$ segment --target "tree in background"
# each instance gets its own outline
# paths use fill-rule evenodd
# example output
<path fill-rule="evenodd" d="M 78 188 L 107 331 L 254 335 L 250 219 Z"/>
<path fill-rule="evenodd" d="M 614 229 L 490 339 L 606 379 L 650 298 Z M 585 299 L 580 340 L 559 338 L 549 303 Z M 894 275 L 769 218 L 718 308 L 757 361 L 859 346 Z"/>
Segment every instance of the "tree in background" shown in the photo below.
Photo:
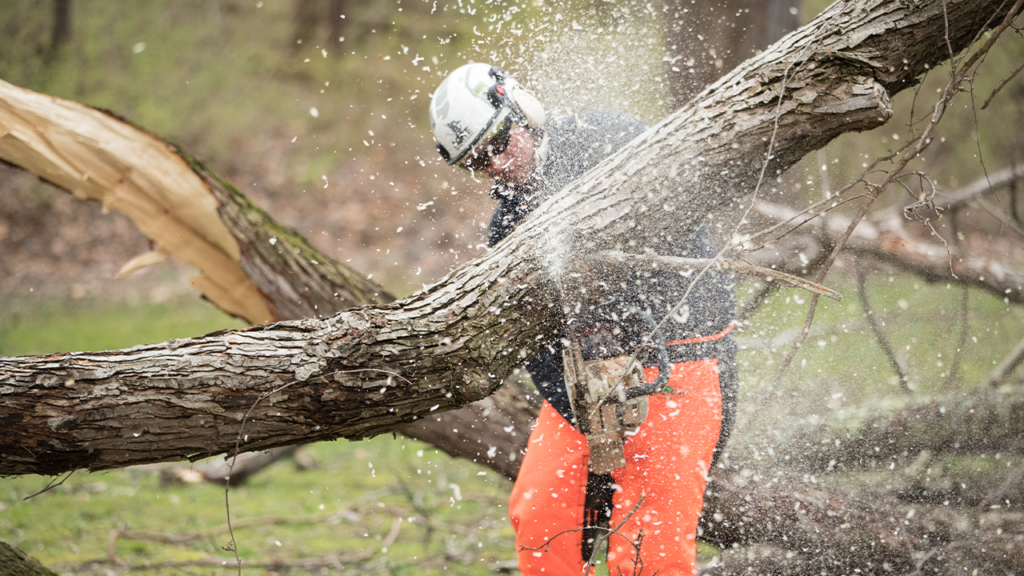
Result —
<path fill-rule="evenodd" d="M 668 89 L 671 109 L 677 109 L 708 85 L 749 57 L 764 49 L 799 26 L 799 3 L 792 0 L 727 0 L 720 2 L 689 2 L 685 0 L 665 1 L 666 25 L 666 54 L 669 71 L 666 75 L 669 81 Z"/>
<path fill-rule="evenodd" d="M 53 24 L 48 57 L 55 58 L 61 49 L 68 41 L 71 35 L 72 27 L 72 5 L 71 0 L 54 0 L 53 7 Z"/>

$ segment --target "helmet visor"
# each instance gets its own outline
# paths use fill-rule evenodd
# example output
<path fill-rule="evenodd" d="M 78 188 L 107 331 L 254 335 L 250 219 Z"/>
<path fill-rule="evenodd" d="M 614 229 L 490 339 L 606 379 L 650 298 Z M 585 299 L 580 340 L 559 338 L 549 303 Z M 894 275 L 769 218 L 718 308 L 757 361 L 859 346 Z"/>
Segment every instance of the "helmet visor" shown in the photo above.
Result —
<path fill-rule="evenodd" d="M 507 117 L 504 121 L 500 123 L 475 147 L 468 152 L 463 159 L 456 164 L 466 170 L 475 171 L 482 171 L 490 165 L 492 158 L 501 154 L 507 149 L 510 141 L 511 128 L 514 123 L 511 117 Z"/>

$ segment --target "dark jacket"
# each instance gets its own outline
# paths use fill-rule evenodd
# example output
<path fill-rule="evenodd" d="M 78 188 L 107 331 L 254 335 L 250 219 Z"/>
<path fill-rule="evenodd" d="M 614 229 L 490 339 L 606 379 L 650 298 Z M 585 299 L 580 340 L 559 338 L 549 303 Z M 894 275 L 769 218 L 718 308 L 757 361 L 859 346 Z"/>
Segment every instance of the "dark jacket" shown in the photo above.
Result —
<path fill-rule="evenodd" d="M 602 110 L 571 117 L 556 116 L 548 122 L 549 150 L 546 159 L 536 172 L 533 181 L 523 186 L 493 185 L 492 194 L 499 202 L 489 226 L 488 245 L 493 246 L 503 239 L 545 199 L 557 192 L 647 129 L 642 122 L 622 112 Z M 709 270 L 698 282 L 688 298 L 688 313 L 677 314 L 662 327 L 666 343 L 718 335 L 730 327 L 736 312 L 732 281 L 724 274 Z M 686 276 L 666 271 L 636 271 L 621 291 L 607 298 L 591 311 L 590 323 L 613 323 L 632 310 L 642 310 L 659 322 L 682 298 L 696 273 Z M 672 363 L 718 357 L 723 403 L 723 428 L 719 448 L 723 446 L 733 423 L 737 382 L 735 342 L 727 335 L 716 340 L 670 346 L 669 359 Z M 554 408 L 568 421 L 573 421 L 564 384 L 560 338 L 548 344 L 539 356 L 526 364 L 537 388 Z M 664 246 L 661 255 L 697 258 L 713 257 L 717 253 L 706 226 L 700 225 L 690 236 Z"/>

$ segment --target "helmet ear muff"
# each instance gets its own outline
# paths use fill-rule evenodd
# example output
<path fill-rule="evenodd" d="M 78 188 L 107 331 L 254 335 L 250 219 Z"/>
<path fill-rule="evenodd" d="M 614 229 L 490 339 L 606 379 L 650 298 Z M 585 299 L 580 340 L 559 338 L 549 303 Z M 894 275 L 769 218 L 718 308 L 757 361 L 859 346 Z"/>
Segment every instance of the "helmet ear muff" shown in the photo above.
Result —
<path fill-rule="evenodd" d="M 538 129 L 543 129 L 546 125 L 546 115 L 543 107 L 537 98 L 529 91 L 521 87 L 516 87 L 510 91 L 510 98 L 515 103 L 522 113 L 528 125 Z"/>
<path fill-rule="evenodd" d="M 492 65 L 489 71 L 490 76 L 495 79 L 495 84 L 489 89 L 487 95 L 490 102 L 496 109 L 504 105 L 506 100 L 514 104 L 513 111 L 521 113 L 522 119 L 530 126 L 537 129 L 544 129 L 546 122 L 546 117 L 543 107 L 534 95 L 506 73 L 502 68 Z"/>

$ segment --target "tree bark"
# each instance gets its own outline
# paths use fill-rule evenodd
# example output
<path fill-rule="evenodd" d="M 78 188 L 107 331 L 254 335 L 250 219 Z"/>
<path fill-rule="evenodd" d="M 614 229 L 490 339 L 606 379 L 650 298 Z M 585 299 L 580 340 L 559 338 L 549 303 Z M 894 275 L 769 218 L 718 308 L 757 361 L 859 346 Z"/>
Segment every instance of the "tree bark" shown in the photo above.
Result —
<path fill-rule="evenodd" d="M 4 576 L 57 576 L 56 573 L 43 567 L 39 562 L 19 550 L 0 540 L 0 565 L 3 569 Z"/>
<path fill-rule="evenodd" d="M 139 463 L 201 457 L 240 448 L 250 450 L 336 437 L 359 438 L 393 430 L 399 425 L 488 396 L 514 367 L 557 331 L 563 272 L 573 264 L 548 249 L 566 254 L 636 243 L 636 251 L 665 242 L 663 221 L 670 218 L 677 233 L 686 233 L 710 211 L 752 191 L 771 141 L 768 174 L 775 174 L 843 132 L 878 127 L 889 117 L 888 96 L 910 85 L 919 73 L 947 57 L 946 42 L 957 52 L 982 30 L 1002 20 L 1000 2 L 943 2 L 933 0 L 908 11 L 901 2 L 837 3 L 808 25 L 744 64 L 704 91 L 702 95 L 554 197 L 495 249 L 400 303 L 342 313 L 330 318 L 291 322 L 114 352 L 0 360 L 5 425 L 17 425 L 19 433 L 0 442 L 0 473 L 52 473 L 82 467 L 102 469 Z M 19 165 L 35 158 L 18 131 L 8 128 L 0 144 L 5 159 Z M 270 306 L 248 280 L 251 292 L 239 300 L 252 315 L 269 314 Z M 229 255 L 243 251 L 224 237 L 196 239 L 198 244 Z M 51 98 L 56 107 L 73 108 L 73 104 Z M 119 188 L 114 174 L 108 189 Z"/>
<path fill-rule="evenodd" d="M 733 463 L 714 471 L 714 481 L 707 489 L 699 535 L 727 549 L 752 546 L 768 553 L 727 557 L 723 573 L 741 574 L 749 568 L 761 566 L 762 573 L 848 574 L 857 572 L 907 574 L 926 565 L 926 574 L 936 570 L 964 573 L 983 566 L 992 573 L 1014 573 L 1024 562 L 1024 542 L 1018 512 L 1003 517 L 959 511 L 949 507 L 908 504 L 891 498 L 868 498 L 824 484 L 813 476 L 800 476 L 775 468 L 765 468 L 754 462 Z"/>
<path fill-rule="evenodd" d="M 252 321 L 321 314 L 360 304 L 364 307 L 327 317 L 275 324 L 118 351 L 0 359 L 0 426 L 15 433 L 0 437 L 0 474 L 51 473 L 79 468 L 99 469 L 273 447 L 337 437 L 357 438 L 402 428 L 414 419 L 438 427 L 429 433 L 433 442 L 509 463 L 505 475 L 514 476 L 534 397 L 507 386 L 498 391 L 519 399 L 519 409 L 498 414 L 510 401 L 484 397 L 557 330 L 566 274 L 573 274 L 576 259 L 556 257 L 581 251 L 657 248 L 667 219 L 683 234 L 707 213 L 752 191 L 771 140 L 770 176 L 845 131 L 871 128 L 886 121 L 888 96 L 911 84 L 924 67 L 946 58 L 945 41 L 959 51 L 978 31 L 999 21 L 998 3 L 931 0 L 907 9 L 904 2 L 842 3 L 709 88 L 703 95 L 551 200 L 497 248 L 405 300 L 388 305 L 386 293 L 311 252 L 307 243 L 281 228 L 196 162 L 178 155 L 154 138 L 141 148 L 147 161 L 129 166 L 105 139 L 83 148 L 81 134 L 37 139 L 24 119 L 43 115 L 37 101 L 15 113 L 9 102 L 26 98 L 15 88 L 0 84 L 0 156 L 72 191 L 149 216 L 160 244 L 201 264 L 204 293 Z M 981 570 L 1011 572 L 1024 562 L 1019 520 L 877 498 L 867 500 L 814 478 L 732 458 L 713 471 L 702 521 L 703 536 L 726 547 L 750 551 L 727 554 L 724 569 L 737 574 L 758 560 L 757 571 L 842 573 Z M 964 425 L 942 419 L 943 406 L 989 431 L 988 442 L 1020 435 L 1007 418 L 1019 420 L 1019 389 L 1005 388 L 1001 397 L 907 407 L 906 421 L 876 418 L 850 441 L 837 432 L 841 444 L 875 453 L 871 435 L 888 424 L 890 433 L 931 434 L 921 419 L 943 428 Z M 188 218 L 174 199 L 163 222 L 164 190 L 193 186 L 199 208 Z M 437 420 L 443 410 L 480 399 L 464 425 Z M 64 118 L 87 109 L 45 97 Z M 786 442 L 816 445 L 819 440 L 809 428 Z M 85 116 L 115 133 L 125 133 L 124 124 Z M 807 458 L 817 466 L 826 459 L 819 447 Z M 487 436 L 472 428 L 487 423 Z"/>
<path fill-rule="evenodd" d="M 330 314 L 360 305 L 392 302 L 394 296 L 346 265 L 323 254 L 293 230 L 281 226 L 234 188 L 189 154 L 110 114 L 0 84 L 0 124 L 9 136 L 0 143 L 0 155 L 81 198 L 94 200 L 127 215 L 159 245 L 122 266 L 121 274 L 158 262 L 172 253 L 202 271 L 192 282 L 209 300 L 227 312 L 252 322 L 298 319 Z M 525 426 L 517 435 L 490 433 L 487 446 L 470 436 L 452 436 L 451 430 L 478 428 L 484 423 L 527 422 L 537 412 L 519 412 L 521 405 L 511 400 L 521 391 L 499 392 L 501 402 L 481 407 L 472 406 L 402 427 L 401 432 L 424 441 L 433 442 L 452 456 L 474 459 L 507 476 L 518 471 L 518 461 L 507 456 L 525 449 Z M 487 455 L 495 445 L 495 461 Z M 60 142 L 59 150 L 50 142 Z"/>

